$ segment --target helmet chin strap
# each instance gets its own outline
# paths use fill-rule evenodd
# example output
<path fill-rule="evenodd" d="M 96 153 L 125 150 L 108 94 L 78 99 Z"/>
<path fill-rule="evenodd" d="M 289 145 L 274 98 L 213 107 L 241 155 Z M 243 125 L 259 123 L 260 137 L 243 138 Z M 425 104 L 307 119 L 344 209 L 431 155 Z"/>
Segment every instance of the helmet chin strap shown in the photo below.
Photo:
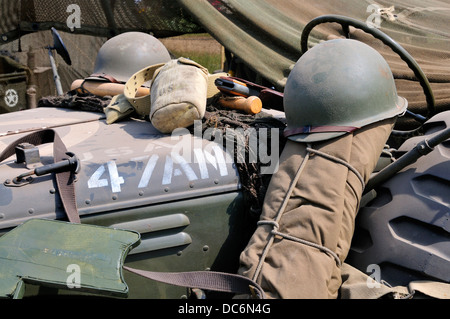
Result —
<path fill-rule="evenodd" d="M 105 73 L 95 73 L 89 76 L 92 77 L 96 77 L 101 78 L 107 80 L 112 83 L 123 83 L 119 81 L 112 76 Z"/>

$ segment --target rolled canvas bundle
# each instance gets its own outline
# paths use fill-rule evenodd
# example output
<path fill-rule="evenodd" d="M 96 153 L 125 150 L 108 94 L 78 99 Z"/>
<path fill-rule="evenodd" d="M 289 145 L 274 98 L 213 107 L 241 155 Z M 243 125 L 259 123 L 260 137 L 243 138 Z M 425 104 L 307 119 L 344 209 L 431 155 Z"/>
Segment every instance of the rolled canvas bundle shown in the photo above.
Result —
<path fill-rule="evenodd" d="M 257 229 L 241 255 L 239 273 L 254 280 L 262 286 L 268 298 L 336 298 L 341 284 L 341 266 L 349 251 L 354 229 L 354 223 L 365 184 L 368 180 L 376 165 L 383 148 L 393 128 L 395 117 L 374 123 L 348 134 L 329 140 L 310 144 L 288 141 L 280 159 L 279 171 L 273 175 L 264 203 L 263 210 Z"/>

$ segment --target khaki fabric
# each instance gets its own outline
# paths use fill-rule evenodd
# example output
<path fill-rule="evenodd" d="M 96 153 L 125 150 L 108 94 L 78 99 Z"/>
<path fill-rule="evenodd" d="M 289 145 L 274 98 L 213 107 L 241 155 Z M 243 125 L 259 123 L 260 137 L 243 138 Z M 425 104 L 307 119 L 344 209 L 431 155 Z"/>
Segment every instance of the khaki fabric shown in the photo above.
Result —
<path fill-rule="evenodd" d="M 374 168 L 396 120 L 388 119 L 365 127 L 353 133 L 328 141 L 312 144 L 310 151 L 307 144 L 288 141 L 280 158 L 280 166 L 278 172 L 273 175 L 265 199 L 259 226 L 241 255 L 239 273 L 259 282 L 269 298 L 337 298 L 341 280 L 341 265 L 348 253 L 354 229 L 354 222 L 363 188 Z M 295 176 L 299 173 L 299 177 L 297 182 Z"/>
<path fill-rule="evenodd" d="M 379 299 L 383 298 L 396 299 L 424 298 L 429 299 L 450 299 L 450 284 L 436 281 L 427 281 L 423 280 L 419 281 L 411 281 L 406 288 L 406 286 L 397 286 L 393 287 L 386 283 L 377 283 L 371 277 L 348 264 L 344 263 L 341 268 L 342 272 L 342 284 L 340 288 L 340 299 Z"/>
<path fill-rule="evenodd" d="M 410 294 L 407 288 L 402 286 L 396 287 L 390 287 L 384 284 L 374 282 L 373 279 L 368 276 L 357 269 L 348 264 L 344 263 L 341 269 L 342 277 L 342 284 L 340 290 L 340 299 L 374 299 L 389 298 L 396 299 L 407 298 Z"/>
<path fill-rule="evenodd" d="M 135 110 L 124 95 L 120 94 L 121 95 L 114 96 L 108 106 L 103 110 L 107 118 L 106 120 L 107 124 L 111 124 L 121 120 L 122 119 L 126 118 L 135 111 Z"/>
<path fill-rule="evenodd" d="M 188 59 L 180 58 L 179 59 L 170 61 L 161 68 L 155 76 L 151 88 L 151 100 L 150 119 L 154 127 L 163 133 L 171 133 L 174 129 L 191 126 L 195 120 L 201 120 L 204 116 L 206 109 L 208 82 L 208 70 L 197 63 Z"/>

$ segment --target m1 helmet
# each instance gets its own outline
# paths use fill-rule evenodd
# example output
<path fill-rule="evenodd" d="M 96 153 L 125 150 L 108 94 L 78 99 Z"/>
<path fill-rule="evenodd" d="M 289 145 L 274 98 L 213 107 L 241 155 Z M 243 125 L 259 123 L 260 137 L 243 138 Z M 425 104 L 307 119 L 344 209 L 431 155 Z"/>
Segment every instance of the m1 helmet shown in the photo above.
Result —
<path fill-rule="evenodd" d="M 126 83 L 132 75 L 146 67 L 157 64 L 169 62 L 171 57 L 168 51 L 161 41 L 149 34 L 138 32 L 127 32 L 116 36 L 105 42 L 99 50 L 96 59 L 94 67 L 94 73 L 87 79 L 92 80 L 102 80 L 112 82 Z"/>
<path fill-rule="evenodd" d="M 287 127 L 284 134 L 289 139 L 300 142 L 313 142 L 326 140 L 346 134 L 366 125 L 402 114 L 407 110 L 407 100 L 398 96 L 393 76 L 388 64 L 382 56 L 374 49 L 359 41 L 348 39 L 337 39 L 320 43 L 302 55 L 293 68 L 286 83 L 284 94 L 284 107 L 287 123 Z"/>

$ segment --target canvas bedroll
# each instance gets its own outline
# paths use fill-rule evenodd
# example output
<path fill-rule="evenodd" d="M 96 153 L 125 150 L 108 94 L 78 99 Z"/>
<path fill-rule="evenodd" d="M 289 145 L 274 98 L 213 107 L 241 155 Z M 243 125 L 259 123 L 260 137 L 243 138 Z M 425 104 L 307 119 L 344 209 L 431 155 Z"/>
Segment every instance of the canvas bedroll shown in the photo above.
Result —
<path fill-rule="evenodd" d="M 429 298 L 450 299 L 450 285 L 442 282 L 423 280 L 413 280 L 406 286 L 391 286 L 387 283 L 376 282 L 373 278 L 345 262 L 349 252 L 355 227 L 355 220 L 360 207 L 364 188 L 375 169 L 386 141 L 395 123 L 395 119 L 387 119 L 364 127 L 352 133 L 327 141 L 312 144 L 298 143 L 288 140 L 281 156 L 279 169 L 272 177 L 264 200 L 262 212 L 258 227 L 241 255 L 239 274 L 248 277 L 259 285 L 267 298 L 298 299 L 368 299 L 387 298 L 402 299 L 411 298 L 417 293 Z"/>
<path fill-rule="evenodd" d="M 349 251 L 354 228 L 354 222 L 364 186 L 373 171 L 394 123 L 392 118 L 365 127 L 353 133 L 331 140 L 310 145 L 288 141 L 280 159 L 280 170 L 273 175 L 264 203 L 259 225 L 248 245 L 241 255 L 241 266 L 239 273 L 257 281 L 270 298 L 337 298 L 341 282 L 341 266 Z"/>

